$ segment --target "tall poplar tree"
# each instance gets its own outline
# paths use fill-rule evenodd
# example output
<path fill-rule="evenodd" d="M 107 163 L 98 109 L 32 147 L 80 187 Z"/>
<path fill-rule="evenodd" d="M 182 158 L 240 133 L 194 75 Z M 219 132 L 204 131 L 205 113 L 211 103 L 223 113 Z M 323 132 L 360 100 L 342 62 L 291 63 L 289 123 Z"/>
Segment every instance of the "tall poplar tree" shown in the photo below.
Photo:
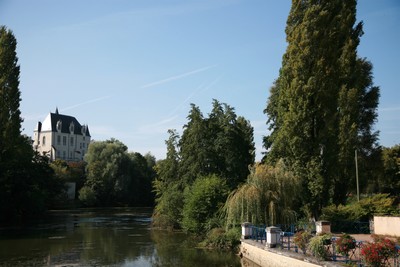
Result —
<path fill-rule="evenodd" d="M 18 59 L 16 53 L 16 48 L 17 42 L 12 32 L 3 26 L 0 29 L 0 108 L 0 162 L 6 161 L 6 158 L 10 158 L 10 154 L 15 152 L 15 148 L 21 141 L 20 131 L 22 120 L 19 108 L 21 99 L 20 97 L 19 84 L 19 78 L 20 68 L 18 64 Z"/>
<path fill-rule="evenodd" d="M 2 25 L 0 28 L 0 193 L 0 223 L 13 223 L 17 221 L 23 221 L 32 216 L 37 216 L 47 208 L 54 204 L 58 196 L 62 195 L 63 185 L 60 181 L 54 179 L 53 172 L 49 166 L 46 158 L 40 156 L 34 152 L 29 138 L 25 136 L 21 135 L 21 126 L 22 120 L 19 108 L 21 99 L 19 87 L 19 79 L 20 69 L 16 51 L 17 41 L 12 32 Z"/>
<path fill-rule="evenodd" d="M 283 58 L 279 76 L 272 87 L 265 112 L 268 116 L 268 122 L 271 133 L 263 139 L 267 150 L 265 160 L 274 163 L 283 157 L 301 179 L 303 204 L 314 216 L 318 216 L 320 209 L 330 201 L 337 204 L 345 202 L 347 193 L 355 188 L 354 175 L 354 150 L 358 150 L 364 161 L 372 155 L 377 145 L 377 133 L 373 131 L 372 127 L 377 117 L 376 111 L 379 97 L 379 87 L 373 86 L 371 63 L 357 56 L 357 49 L 362 33 L 362 22 L 356 24 L 356 0 L 341 1 L 293 0 L 291 9 L 287 22 L 286 31 L 288 46 Z"/>

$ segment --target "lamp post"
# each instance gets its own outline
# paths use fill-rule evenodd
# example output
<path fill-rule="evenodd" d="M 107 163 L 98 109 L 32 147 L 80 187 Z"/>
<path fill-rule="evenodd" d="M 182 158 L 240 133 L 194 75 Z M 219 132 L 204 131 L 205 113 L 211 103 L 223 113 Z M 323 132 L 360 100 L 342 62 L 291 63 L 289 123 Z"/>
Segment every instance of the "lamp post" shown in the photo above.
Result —
<path fill-rule="evenodd" d="M 357 193 L 357 198 L 358 202 L 360 201 L 359 192 L 359 186 L 358 171 L 358 167 L 357 154 L 357 150 L 355 150 L 355 161 L 356 177 Z"/>

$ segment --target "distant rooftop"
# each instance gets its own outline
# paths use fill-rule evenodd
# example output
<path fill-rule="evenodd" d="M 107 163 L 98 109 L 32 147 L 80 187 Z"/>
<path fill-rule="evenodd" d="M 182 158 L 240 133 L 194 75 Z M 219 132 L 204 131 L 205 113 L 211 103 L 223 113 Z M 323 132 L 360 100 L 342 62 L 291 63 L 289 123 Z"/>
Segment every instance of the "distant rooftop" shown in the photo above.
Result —
<path fill-rule="evenodd" d="M 58 122 L 60 126 L 60 131 L 63 133 L 71 133 L 70 128 L 72 122 L 73 128 L 73 130 L 74 134 L 81 135 L 85 134 L 85 136 L 89 136 L 90 138 L 90 134 L 89 129 L 87 125 L 81 125 L 75 117 L 67 115 L 60 114 L 58 113 L 58 109 L 56 107 L 56 112 L 54 113 L 49 113 L 41 125 L 39 124 L 35 130 L 42 131 L 47 131 L 58 132 L 57 126 Z M 83 129 L 81 128 L 86 127 Z"/>

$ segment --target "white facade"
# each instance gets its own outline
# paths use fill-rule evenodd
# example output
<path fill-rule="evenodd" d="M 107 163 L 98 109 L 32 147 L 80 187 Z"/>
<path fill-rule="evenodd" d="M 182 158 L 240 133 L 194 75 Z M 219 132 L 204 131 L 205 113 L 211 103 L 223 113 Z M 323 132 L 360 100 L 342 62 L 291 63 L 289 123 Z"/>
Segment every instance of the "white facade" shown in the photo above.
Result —
<path fill-rule="evenodd" d="M 55 113 L 49 113 L 43 122 L 44 123 L 38 122 L 38 123 L 34 131 L 33 144 L 34 149 L 42 155 L 47 155 L 52 161 L 58 159 L 69 161 L 81 161 L 87 151 L 90 141 L 90 133 L 87 125 L 82 125 L 77 121 L 75 117 L 59 114 L 57 109 Z"/>

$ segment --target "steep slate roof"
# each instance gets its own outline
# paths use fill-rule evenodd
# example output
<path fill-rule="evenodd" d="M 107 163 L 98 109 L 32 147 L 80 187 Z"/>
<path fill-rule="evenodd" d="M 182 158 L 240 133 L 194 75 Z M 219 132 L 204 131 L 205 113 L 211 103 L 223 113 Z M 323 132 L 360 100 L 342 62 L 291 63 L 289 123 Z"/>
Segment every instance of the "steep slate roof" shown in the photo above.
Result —
<path fill-rule="evenodd" d="M 43 122 L 41 129 L 41 131 L 48 131 L 57 132 L 57 128 L 56 126 L 58 121 L 62 121 L 61 132 L 64 133 L 70 133 L 70 132 L 69 128 L 72 121 L 74 124 L 74 134 L 78 135 L 82 135 L 82 125 L 78 122 L 76 118 L 71 116 L 59 114 L 58 113 L 56 109 L 56 113 L 49 113 L 49 114 Z M 90 137 L 90 134 L 88 126 L 86 125 L 86 136 Z"/>

